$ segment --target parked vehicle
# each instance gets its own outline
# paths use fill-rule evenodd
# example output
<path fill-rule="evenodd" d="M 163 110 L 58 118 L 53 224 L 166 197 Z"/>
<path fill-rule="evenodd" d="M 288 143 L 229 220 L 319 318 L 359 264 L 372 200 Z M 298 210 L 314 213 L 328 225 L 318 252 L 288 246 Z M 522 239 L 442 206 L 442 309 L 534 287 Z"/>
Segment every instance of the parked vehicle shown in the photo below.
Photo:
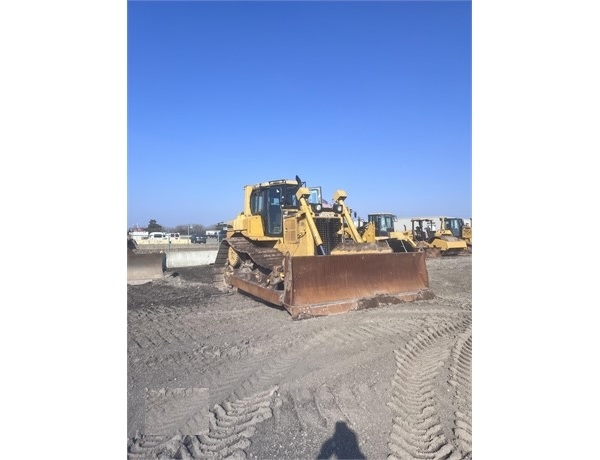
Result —
<path fill-rule="evenodd" d="M 465 222 L 463 218 L 449 217 L 440 217 L 440 224 L 442 229 L 445 229 L 452 233 L 452 235 L 465 241 L 469 252 L 472 252 L 472 219 L 469 219 L 469 222 Z"/>
<path fill-rule="evenodd" d="M 206 236 L 210 238 L 217 238 L 220 240 L 226 237 L 226 230 L 222 229 L 220 230 L 206 230 Z"/>
<path fill-rule="evenodd" d="M 190 239 L 191 243 L 206 244 L 207 240 L 207 237 L 204 235 L 197 234 L 193 234 Z"/>
<path fill-rule="evenodd" d="M 435 230 L 435 224 L 431 218 L 411 218 L 411 238 L 418 243 L 424 242 L 430 247 L 438 248 L 442 256 L 455 255 L 461 255 L 468 252 L 467 243 L 463 240 L 454 236 L 449 228 L 443 225 L 439 230 Z"/>

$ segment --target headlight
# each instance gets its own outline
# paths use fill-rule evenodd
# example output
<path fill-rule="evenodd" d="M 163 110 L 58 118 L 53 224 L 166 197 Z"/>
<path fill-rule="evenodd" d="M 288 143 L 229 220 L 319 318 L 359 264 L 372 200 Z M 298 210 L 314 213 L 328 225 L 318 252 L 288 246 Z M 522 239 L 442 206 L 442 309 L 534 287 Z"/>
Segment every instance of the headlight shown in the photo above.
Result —
<path fill-rule="evenodd" d="M 311 209 L 312 207 L 313 212 L 318 214 L 319 213 L 322 211 L 322 204 L 318 203 L 316 204 L 311 204 Z"/>
<path fill-rule="evenodd" d="M 333 209 L 334 213 L 341 214 L 343 212 L 343 208 L 341 204 L 339 204 L 337 203 L 333 205 Z"/>

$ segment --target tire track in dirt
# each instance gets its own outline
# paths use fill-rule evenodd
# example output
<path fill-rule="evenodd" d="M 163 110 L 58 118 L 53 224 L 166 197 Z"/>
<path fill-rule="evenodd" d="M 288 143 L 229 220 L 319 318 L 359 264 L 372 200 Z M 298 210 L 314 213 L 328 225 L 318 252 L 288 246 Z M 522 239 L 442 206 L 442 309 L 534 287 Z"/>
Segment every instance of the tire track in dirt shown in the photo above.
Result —
<path fill-rule="evenodd" d="M 163 378 L 176 377 L 180 380 L 186 377 L 191 377 L 198 378 L 199 369 L 208 372 L 227 362 L 230 358 L 219 348 L 205 345 L 187 350 L 167 352 L 159 355 L 152 355 L 141 358 L 132 358 L 130 361 L 130 371 L 136 375 L 145 375 L 145 380 L 151 381 L 157 378 Z M 239 353 L 241 358 L 248 354 L 248 350 L 243 350 Z"/>
<path fill-rule="evenodd" d="M 180 434 L 174 437 L 138 436 L 130 440 L 129 458 L 214 458 L 244 458 L 257 425 L 277 413 L 284 400 L 294 405 L 295 418 L 307 428 L 329 426 L 337 420 L 346 420 L 352 424 L 365 417 L 366 410 L 379 425 L 383 422 L 381 410 L 370 404 L 374 392 L 387 395 L 389 379 L 376 387 L 363 384 L 354 385 L 336 381 L 332 373 L 325 374 L 324 379 L 331 379 L 331 384 L 315 386 L 302 391 L 292 385 L 302 372 L 310 373 L 314 370 L 313 357 L 318 362 L 334 362 L 338 354 L 345 357 L 355 352 L 365 353 L 365 361 L 412 343 L 416 354 L 418 343 L 424 348 L 419 359 L 413 357 L 412 365 L 421 373 L 421 388 L 435 379 L 446 378 L 453 389 L 454 401 L 447 402 L 435 394 L 432 402 L 440 413 L 450 405 L 453 409 L 450 423 L 445 416 L 438 416 L 444 440 L 450 446 L 448 455 L 470 455 L 470 404 L 457 402 L 464 397 L 470 401 L 470 387 L 463 381 L 470 378 L 470 338 L 465 338 L 461 345 L 455 338 L 457 331 L 464 329 L 464 319 L 470 315 L 470 302 L 466 300 L 439 299 L 402 306 L 394 305 L 385 313 L 385 306 L 376 316 L 367 311 L 352 312 L 347 321 L 341 317 L 330 323 L 325 320 L 318 330 L 307 326 L 301 334 L 296 326 L 289 345 L 269 354 L 260 354 L 261 342 L 278 336 L 274 334 L 254 335 L 251 347 L 240 339 L 240 350 L 228 356 L 226 348 L 203 345 L 207 335 L 198 331 L 205 318 L 223 317 L 224 322 L 234 316 L 237 321 L 248 315 L 254 322 L 256 309 L 268 315 L 273 312 L 249 300 L 236 301 L 232 309 L 230 305 L 231 299 L 214 298 L 209 306 L 169 307 L 162 306 L 130 311 L 131 315 L 131 368 L 145 371 L 152 381 L 166 370 L 188 375 L 187 384 L 210 389 L 211 425 L 209 432 L 192 436 Z M 425 352 L 434 342 L 438 342 L 437 357 L 445 365 L 445 369 L 435 367 L 436 352 Z M 246 407 L 245 418 L 237 416 L 233 410 L 236 403 Z M 266 410 L 260 395 L 271 394 Z M 427 331 L 443 330 L 443 340 Z M 238 337 L 245 331 L 238 327 L 231 336 Z M 389 375 L 399 367 L 390 361 Z M 395 425 L 389 414 L 384 414 L 386 422 Z M 276 321 L 268 324 L 288 326 L 285 322 Z M 422 335 L 414 337 L 417 330 L 424 330 Z M 430 369 L 429 373 L 423 371 L 419 364 Z M 154 321 L 148 322 L 148 315 L 154 315 Z M 284 335 L 293 328 L 281 330 Z M 234 349 L 236 344 L 224 344 Z"/>
<path fill-rule="evenodd" d="M 342 348 L 347 352 L 353 349 L 363 349 L 376 346 L 379 354 L 385 348 L 391 350 L 398 345 L 398 341 L 406 341 L 411 332 L 428 320 L 424 319 L 414 320 L 398 317 L 395 322 L 389 321 L 379 324 L 363 324 L 342 328 L 323 328 L 315 332 L 307 339 L 302 348 L 292 347 L 255 371 L 243 384 L 236 388 L 230 397 L 241 397 L 246 394 L 250 394 L 265 386 L 277 384 L 285 394 L 281 395 L 293 409 L 296 418 L 305 431 L 314 428 L 321 429 L 332 426 L 340 420 L 346 420 L 353 425 L 370 412 L 374 420 L 381 419 L 381 414 L 376 408 L 362 402 L 371 399 L 374 389 L 367 385 L 347 386 L 340 392 L 339 384 L 332 388 L 321 386 L 316 389 L 288 388 L 293 379 L 290 375 L 293 368 L 301 361 L 301 366 L 305 371 L 313 353 L 321 353 L 325 351 L 333 357 L 337 356 L 337 350 Z"/>
<path fill-rule="evenodd" d="M 211 373 L 195 385 L 211 388 L 211 399 L 221 400 L 222 395 L 228 394 L 223 403 L 224 407 L 232 402 L 243 400 L 252 400 L 253 395 L 266 391 L 265 388 L 274 387 L 278 388 L 278 383 L 286 380 L 286 376 L 303 355 L 305 360 L 310 358 L 307 354 L 309 350 L 322 350 L 325 344 L 330 353 L 335 353 L 336 347 L 347 347 L 364 348 L 366 342 L 381 344 L 382 337 L 399 337 L 399 332 L 405 328 L 404 332 L 415 327 L 415 321 L 403 321 L 403 328 L 395 329 L 388 323 L 381 325 L 377 324 L 361 325 L 342 331 L 334 330 L 324 327 L 312 333 L 301 349 L 291 344 L 286 351 L 266 360 L 250 359 L 243 362 L 227 363 L 217 372 Z M 197 445 L 197 441 L 192 441 L 179 437 L 179 442 L 173 438 L 163 439 L 157 444 L 157 438 L 152 436 L 150 448 L 146 450 L 144 442 L 133 440 L 131 453 L 147 456 L 130 458 L 149 458 L 158 453 L 162 455 L 182 455 L 180 444 L 190 441 L 195 448 L 195 455 L 204 451 Z M 334 409 L 336 396 L 323 389 L 318 394 L 319 400 L 313 402 L 320 407 L 318 411 L 325 420 L 334 421 L 344 416 L 340 409 Z M 243 440 L 236 440 L 236 452 L 249 446 L 249 438 L 245 436 Z M 235 421 L 231 421 L 231 429 L 235 428 Z M 217 416 L 224 414 L 216 408 Z M 230 450 L 230 446 L 222 450 Z M 390 343 L 397 343 L 394 339 Z"/>
<path fill-rule="evenodd" d="M 206 339 L 206 325 L 218 320 L 222 317 L 222 321 L 237 322 L 243 322 L 247 316 L 249 321 L 255 321 L 259 307 L 256 302 L 244 299 L 236 304 L 242 307 L 238 310 L 233 309 L 228 305 L 222 306 L 224 300 L 221 298 L 211 304 L 213 307 L 195 305 L 177 308 L 160 306 L 151 308 L 128 311 L 128 354 L 138 357 L 144 355 L 153 356 L 166 350 L 173 349 L 189 348 L 194 345 L 202 346 Z M 237 349 L 245 350 L 247 346 L 245 337 L 237 337 L 239 347 L 234 343 L 226 343 L 220 352 L 231 354 Z"/>
<path fill-rule="evenodd" d="M 381 323 L 361 324 L 348 327 L 332 329 L 324 326 L 312 333 L 301 348 L 296 345 L 290 345 L 288 349 L 274 357 L 260 359 L 254 355 L 249 359 L 225 363 L 213 372 L 208 372 L 196 382 L 195 386 L 211 388 L 211 401 L 238 401 L 259 393 L 267 388 L 285 383 L 292 369 L 297 365 L 299 360 L 305 363 L 310 361 L 312 352 L 321 354 L 325 351 L 334 357 L 337 350 L 364 350 L 376 345 L 380 354 L 385 349 L 392 350 L 401 341 L 406 341 L 411 332 L 430 322 L 431 318 L 415 319 L 406 319 L 401 315 Z M 348 420 L 351 424 L 360 417 L 361 409 L 355 409 L 373 389 L 361 386 L 345 389 L 343 400 L 338 394 L 338 388 L 330 389 L 322 387 L 315 392 L 292 391 L 289 396 L 299 422 L 303 426 L 323 427 L 330 426 L 340 420 Z M 171 440 L 163 440 L 164 448 L 170 451 L 178 444 Z M 249 446 L 249 439 L 245 438 L 242 445 Z M 244 449 L 238 445 L 236 450 Z M 362 411 L 369 408 L 363 406 Z"/>
<path fill-rule="evenodd" d="M 130 352 L 152 352 L 156 349 L 172 346 L 184 345 L 198 340 L 198 332 L 196 328 L 195 312 L 190 308 L 180 308 L 176 313 L 170 308 L 160 306 L 149 309 L 128 311 L 128 344 Z"/>
<path fill-rule="evenodd" d="M 208 407 L 208 388 L 162 388 L 157 390 L 146 389 L 145 404 L 145 432 L 154 435 L 168 435 L 178 433 L 182 435 L 205 431 L 208 425 L 206 417 L 202 417 L 202 409 Z"/>
<path fill-rule="evenodd" d="M 212 339 L 202 330 L 202 325 L 209 313 L 198 315 L 198 306 L 186 308 L 153 308 L 150 312 L 130 311 L 129 325 L 128 372 L 128 435 L 132 435 L 143 426 L 144 405 L 143 400 L 144 387 L 159 388 L 171 385 L 179 386 L 219 388 L 223 382 L 219 381 L 224 366 L 235 369 L 247 354 L 255 352 L 242 334 L 227 336 L 237 338 L 235 343 L 227 342 L 208 345 L 207 341 Z M 182 338 L 178 341 L 165 340 L 165 333 L 158 334 L 148 333 L 155 328 L 171 331 L 171 336 Z M 133 338 L 145 344 L 143 348 L 130 344 Z M 193 335 L 184 331 L 194 331 Z M 238 379 L 243 378 L 244 370 Z"/>
<path fill-rule="evenodd" d="M 472 441 L 472 414 L 471 395 L 472 341 L 472 329 L 470 325 L 467 330 L 460 335 L 455 346 L 452 350 L 452 363 L 450 368 L 451 376 L 449 383 L 455 389 L 456 409 L 454 413 L 455 417 L 455 424 L 454 433 L 456 437 L 458 448 L 462 458 L 470 458 Z"/>
<path fill-rule="evenodd" d="M 255 357 L 244 362 L 227 362 L 216 371 L 208 373 L 197 385 L 211 388 L 211 399 L 223 400 L 222 404 L 216 404 L 212 410 L 211 430 L 207 436 L 191 437 L 177 436 L 170 438 L 149 437 L 149 445 L 145 445 L 145 435 L 134 437 L 130 442 L 130 458 L 156 458 L 160 455 L 170 458 L 200 458 L 225 458 L 235 452 L 238 457 L 244 458 L 243 450 L 250 445 L 249 439 L 254 430 L 247 430 L 247 417 L 248 413 L 254 415 L 250 421 L 255 424 L 272 416 L 271 409 L 266 410 L 264 406 L 264 394 L 272 396 L 278 387 L 272 384 L 270 389 L 264 390 L 271 381 L 280 379 L 294 364 L 295 354 L 289 351 L 269 359 L 259 359 Z M 247 414 L 239 414 L 241 408 L 245 409 Z M 232 418 L 230 412 L 237 413 L 236 417 Z"/>
<path fill-rule="evenodd" d="M 250 439 L 255 431 L 255 425 L 267 419 L 272 417 L 272 406 L 276 399 L 277 386 L 266 391 L 244 398 L 225 402 L 221 405 L 215 405 L 209 412 L 209 428 L 207 433 L 189 434 L 179 434 L 171 436 L 163 436 L 139 434 L 130 440 L 128 448 L 128 459 L 190 459 L 245 458 L 244 450 L 250 445 Z M 197 420 L 203 414 L 194 414 L 179 429 L 180 433 L 197 426 Z"/>
<path fill-rule="evenodd" d="M 231 397 L 239 397 L 253 392 L 268 385 L 277 385 L 286 389 L 285 397 L 289 404 L 294 407 L 298 421 L 303 427 L 314 426 L 320 428 L 330 425 L 341 419 L 349 419 L 348 414 L 353 411 L 349 408 L 352 404 L 356 405 L 357 389 L 348 389 L 345 393 L 346 398 L 340 403 L 340 397 L 323 386 L 315 391 L 304 389 L 289 389 L 287 384 L 295 380 L 291 375 L 294 368 L 299 366 L 306 370 L 307 362 L 311 362 L 311 353 L 321 353 L 326 349 L 328 354 L 336 355 L 336 350 L 342 347 L 347 350 L 352 347 L 359 349 L 376 343 L 382 347 L 382 337 L 399 337 L 399 329 L 387 324 L 380 325 L 374 324 L 357 326 L 342 331 L 325 327 L 312 333 L 310 337 L 305 341 L 302 347 L 291 346 L 283 353 L 271 359 L 263 366 L 258 369 L 241 385 L 234 390 Z M 404 327 L 408 329 L 415 326 L 409 326 L 410 321 L 404 323 Z M 392 343 L 396 342 L 390 339 Z"/>
<path fill-rule="evenodd" d="M 386 434 L 365 437 L 366 433 L 372 433 L 374 425 L 389 426 L 392 422 L 392 414 L 385 411 L 386 407 L 385 401 L 390 392 L 389 380 L 374 378 L 369 379 L 370 383 L 346 384 L 343 375 L 337 378 L 335 370 L 325 382 L 314 387 L 306 387 L 301 384 L 291 384 L 289 380 L 280 382 L 280 390 L 283 406 L 287 413 L 281 416 L 289 429 L 295 429 L 307 434 L 309 440 L 319 437 L 318 433 L 328 432 L 340 423 L 344 423 L 358 434 L 361 443 L 378 444 L 382 448 L 371 448 L 374 454 L 385 455 Z M 463 323 L 469 312 L 451 312 L 445 311 L 441 318 L 428 315 L 421 318 L 410 319 L 395 310 L 393 316 L 386 318 L 379 324 L 369 324 L 355 317 L 354 322 L 361 323 L 344 327 L 338 324 L 335 329 L 323 331 L 309 343 L 311 350 L 304 349 L 303 362 L 311 361 L 314 352 L 321 355 L 317 361 L 323 363 L 323 353 L 329 355 L 335 360 L 342 349 L 346 355 L 358 352 L 366 356 L 366 368 L 370 370 L 369 357 L 375 358 L 392 352 L 402 343 L 406 343 L 418 331 L 442 324 Z M 255 455 L 275 458 L 282 453 L 274 447 L 267 451 L 253 451 Z M 276 415 L 271 429 L 280 432 L 286 429 L 277 427 L 278 416 Z M 388 374 L 386 370 L 379 366 L 377 373 L 383 375 Z M 298 442 L 301 447 L 306 447 L 300 433 Z M 444 427 L 450 430 L 451 424 L 444 419 Z M 393 361 L 390 365 L 390 379 L 392 376 Z M 305 372 L 311 367 L 302 365 Z M 436 375 L 424 375 L 431 379 Z M 446 352 L 446 359 L 450 352 L 448 348 Z M 450 339 L 445 346 L 452 344 Z"/>
<path fill-rule="evenodd" d="M 257 368 L 247 379 L 243 384 L 233 390 L 231 396 L 240 397 L 254 392 L 270 385 L 280 385 L 288 380 L 290 371 L 301 362 L 305 365 L 311 361 L 311 353 L 321 353 L 326 352 L 333 356 L 340 347 L 347 351 L 354 348 L 359 349 L 375 344 L 379 347 L 383 346 L 382 339 L 386 338 L 390 344 L 396 344 L 402 333 L 407 334 L 410 329 L 414 328 L 415 322 L 405 320 L 395 329 L 388 323 L 384 325 L 374 324 L 363 325 L 332 329 L 328 327 L 324 327 L 312 333 L 305 341 L 301 348 L 295 345 L 288 347 L 283 353 L 271 358 L 263 365 Z M 233 369 L 236 374 L 243 373 L 244 368 L 239 365 Z M 245 368 L 255 363 L 251 361 L 245 364 Z"/>
<path fill-rule="evenodd" d="M 464 388 L 461 382 L 466 377 L 464 359 L 467 348 L 461 345 L 466 342 L 465 334 L 470 334 L 470 320 L 457 324 L 442 324 L 428 328 L 419 333 L 405 345 L 401 351 L 394 350 L 397 367 L 392 383 L 392 396 L 389 405 L 394 414 L 388 446 L 391 452 L 388 456 L 388 460 L 425 459 L 463 459 L 462 451 L 470 450 L 470 443 L 462 432 L 458 438 L 456 428 L 463 425 L 464 421 L 448 420 L 446 407 L 454 408 L 459 403 L 456 399 L 456 391 L 449 396 L 440 391 L 436 392 L 435 379 L 447 382 L 456 381 L 461 390 L 470 392 L 470 388 Z M 447 363 L 451 358 L 450 372 L 446 369 Z M 466 330 L 457 340 L 456 334 Z M 450 373 L 457 379 L 452 380 Z M 456 427 L 453 434 L 451 427 Z"/>
<path fill-rule="evenodd" d="M 205 327 L 208 318 L 214 321 L 214 314 L 202 311 L 197 306 L 192 308 L 168 309 L 158 308 L 148 312 L 133 311 L 129 318 L 128 343 L 128 364 L 132 375 L 141 375 L 152 376 L 156 374 L 170 374 L 176 371 L 189 375 L 195 375 L 199 369 L 208 370 L 225 362 L 243 359 L 248 354 L 260 354 L 248 340 L 243 333 L 227 335 L 227 339 L 234 338 L 233 342 L 229 340 L 218 343 L 206 334 Z M 261 337 L 253 337 L 255 343 L 260 343 Z M 228 317 L 231 321 L 231 312 Z"/>
<path fill-rule="evenodd" d="M 215 405 L 211 413 L 210 430 L 208 435 L 201 435 L 189 438 L 187 444 L 194 458 L 214 458 L 215 454 L 220 458 L 225 458 L 234 454 L 238 458 L 245 458 L 244 449 L 248 448 L 251 443 L 250 439 L 255 431 L 255 425 L 273 416 L 272 406 L 276 401 L 277 386 L 263 392 L 243 398 L 225 402 L 221 405 Z"/>
<path fill-rule="evenodd" d="M 365 414 L 370 414 L 374 420 L 380 420 L 382 415 L 377 408 L 365 402 L 369 400 L 373 392 L 383 388 L 375 388 L 363 383 L 355 385 L 342 382 L 335 385 L 329 386 L 322 385 L 315 389 L 311 388 L 299 387 L 288 389 L 285 395 L 286 403 L 291 409 L 303 432 L 310 432 L 316 430 L 323 430 L 333 427 L 339 421 L 347 422 L 349 426 L 357 426 L 365 418 Z"/>

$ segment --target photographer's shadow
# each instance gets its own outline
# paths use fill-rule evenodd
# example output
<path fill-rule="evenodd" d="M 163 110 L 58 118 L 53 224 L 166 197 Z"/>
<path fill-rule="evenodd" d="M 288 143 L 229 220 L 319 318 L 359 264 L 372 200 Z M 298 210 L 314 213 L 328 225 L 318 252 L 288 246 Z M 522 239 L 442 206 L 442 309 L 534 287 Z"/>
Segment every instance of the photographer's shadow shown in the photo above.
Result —
<path fill-rule="evenodd" d="M 349 428 L 345 422 L 339 421 L 336 424 L 335 431 L 332 437 L 323 444 L 318 456 L 317 459 L 322 460 L 333 458 L 340 460 L 350 460 L 367 459 L 360 450 L 358 443 L 356 434 Z"/>

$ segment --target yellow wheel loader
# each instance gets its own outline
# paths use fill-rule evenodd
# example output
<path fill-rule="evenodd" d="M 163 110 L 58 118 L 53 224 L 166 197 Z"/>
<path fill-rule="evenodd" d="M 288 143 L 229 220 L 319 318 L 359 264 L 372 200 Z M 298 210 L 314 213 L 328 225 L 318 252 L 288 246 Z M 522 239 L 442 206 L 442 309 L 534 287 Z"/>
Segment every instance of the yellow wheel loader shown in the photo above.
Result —
<path fill-rule="evenodd" d="M 466 242 L 463 240 L 454 236 L 451 231 L 441 228 L 436 230 L 432 219 L 428 218 L 411 218 L 411 237 L 417 244 L 424 243 L 431 247 L 438 248 L 441 252 L 441 256 L 448 256 L 464 254 L 468 252 Z"/>
<path fill-rule="evenodd" d="M 154 280 L 163 278 L 166 267 L 166 255 L 163 253 L 139 253 L 137 245 L 134 240 L 128 235 L 127 270 L 127 284 L 142 284 Z"/>
<path fill-rule="evenodd" d="M 342 189 L 335 192 L 332 205 L 324 206 L 321 187 L 308 187 L 297 175 L 295 179 L 283 179 L 245 186 L 244 211 L 227 224 L 227 236 L 221 241 L 215 263 L 223 267 L 226 284 L 271 304 L 284 307 L 295 320 L 335 314 L 392 303 L 408 302 L 435 297 L 430 289 L 424 254 L 416 252 L 395 253 L 387 242 L 365 241 L 359 233 L 345 204 L 347 194 Z"/>

